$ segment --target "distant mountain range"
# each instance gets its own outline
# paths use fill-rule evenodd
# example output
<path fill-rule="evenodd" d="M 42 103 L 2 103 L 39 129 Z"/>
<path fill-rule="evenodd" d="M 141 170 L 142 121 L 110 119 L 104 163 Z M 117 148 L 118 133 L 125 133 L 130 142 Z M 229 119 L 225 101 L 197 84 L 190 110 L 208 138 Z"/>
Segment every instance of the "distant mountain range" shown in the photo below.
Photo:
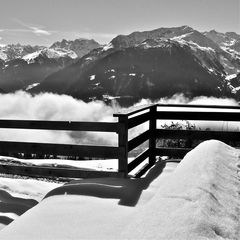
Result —
<path fill-rule="evenodd" d="M 48 48 L 41 46 L 30 47 L 32 46 L 10 45 L 0 48 L 0 88 L 4 92 L 9 92 L 21 89 L 34 93 L 45 92 L 52 92 L 60 94 L 67 94 L 85 101 L 89 101 L 97 99 L 108 101 L 115 99 L 123 105 L 129 105 L 142 98 L 157 99 L 161 97 L 171 96 L 176 93 L 183 93 L 189 97 L 204 95 L 209 96 L 240 98 L 240 83 L 238 74 L 240 70 L 240 35 L 232 32 L 220 33 L 213 30 L 201 33 L 188 26 L 169 28 L 161 28 L 150 31 L 134 32 L 128 35 L 120 35 L 114 38 L 109 44 L 102 46 L 93 40 L 79 39 L 72 41 L 63 40 L 55 43 Z"/>

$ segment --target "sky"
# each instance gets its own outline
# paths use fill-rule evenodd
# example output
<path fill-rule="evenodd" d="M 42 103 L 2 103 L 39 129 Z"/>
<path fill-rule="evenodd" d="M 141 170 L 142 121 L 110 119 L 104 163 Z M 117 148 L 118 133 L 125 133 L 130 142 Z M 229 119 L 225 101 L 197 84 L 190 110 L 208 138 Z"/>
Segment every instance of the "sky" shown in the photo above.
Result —
<path fill-rule="evenodd" d="M 20 43 L 25 44 L 50 46 L 53 42 L 63 40 L 61 39 L 73 40 L 77 38 L 83 38 L 94 39 L 100 43 L 109 43 L 111 39 L 120 34 L 130 34 L 131 32 L 138 31 L 150 30 L 162 27 L 173 27 L 187 25 L 199 31 L 207 31 L 213 29 L 220 32 L 233 31 L 240 34 L 240 0 L 0 0 L 0 44 Z"/>

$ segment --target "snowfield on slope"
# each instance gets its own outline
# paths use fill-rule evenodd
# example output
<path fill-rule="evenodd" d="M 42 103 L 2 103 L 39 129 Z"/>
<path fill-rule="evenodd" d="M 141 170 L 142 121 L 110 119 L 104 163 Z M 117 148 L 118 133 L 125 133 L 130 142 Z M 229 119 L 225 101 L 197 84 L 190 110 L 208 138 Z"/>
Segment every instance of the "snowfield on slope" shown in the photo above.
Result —
<path fill-rule="evenodd" d="M 240 180 L 240 151 L 219 141 L 210 140 L 202 143 L 186 155 L 182 161 L 171 174 L 161 174 L 162 164 L 158 162 L 143 179 L 119 179 L 115 178 L 89 179 L 73 181 L 50 191 L 41 202 L 14 221 L 0 232 L 0 239 L 8 240 L 13 239 L 88 239 L 171 239 L 181 240 L 220 239 L 240 239 L 240 204 L 239 200 Z"/>

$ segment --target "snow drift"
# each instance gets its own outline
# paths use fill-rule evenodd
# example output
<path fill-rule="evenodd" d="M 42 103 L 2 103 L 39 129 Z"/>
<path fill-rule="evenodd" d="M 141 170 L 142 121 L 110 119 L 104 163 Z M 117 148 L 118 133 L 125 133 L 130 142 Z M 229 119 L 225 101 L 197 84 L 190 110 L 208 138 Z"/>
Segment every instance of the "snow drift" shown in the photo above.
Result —
<path fill-rule="evenodd" d="M 239 193 L 240 185 L 239 181 L 240 173 L 239 151 L 221 142 L 215 140 L 211 140 L 202 143 L 192 151 L 188 153 L 172 174 L 161 174 L 163 165 L 159 163 L 151 169 L 144 179 L 91 179 L 75 181 L 50 191 L 46 196 L 44 200 L 6 227 L 0 233 L 0 239 L 105 239 L 174 239 L 178 240 L 195 239 L 240 239 L 240 225 L 239 216 L 240 212 Z"/>

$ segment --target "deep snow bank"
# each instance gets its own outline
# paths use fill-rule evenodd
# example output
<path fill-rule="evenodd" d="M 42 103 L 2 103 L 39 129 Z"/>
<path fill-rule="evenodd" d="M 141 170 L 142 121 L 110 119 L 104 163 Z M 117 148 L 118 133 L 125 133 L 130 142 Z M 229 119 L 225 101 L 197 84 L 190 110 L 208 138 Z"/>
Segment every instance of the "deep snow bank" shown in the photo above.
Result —
<path fill-rule="evenodd" d="M 17 218 L 25 212 L 37 204 L 49 191 L 62 185 L 63 184 L 32 179 L 23 179 L 0 176 L 0 230 Z"/>
<path fill-rule="evenodd" d="M 144 179 L 94 179 L 74 182 L 51 191 L 41 203 L 27 212 L 0 232 L 0 239 L 165 239 L 192 239 L 240 239 L 240 230 L 239 217 L 240 212 L 239 195 L 240 186 L 239 175 L 240 164 L 239 157 L 239 151 L 214 139 L 201 144 L 188 154 L 172 174 L 167 175 L 163 174 L 159 176 L 161 172 L 161 164 L 157 164 Z"/>

